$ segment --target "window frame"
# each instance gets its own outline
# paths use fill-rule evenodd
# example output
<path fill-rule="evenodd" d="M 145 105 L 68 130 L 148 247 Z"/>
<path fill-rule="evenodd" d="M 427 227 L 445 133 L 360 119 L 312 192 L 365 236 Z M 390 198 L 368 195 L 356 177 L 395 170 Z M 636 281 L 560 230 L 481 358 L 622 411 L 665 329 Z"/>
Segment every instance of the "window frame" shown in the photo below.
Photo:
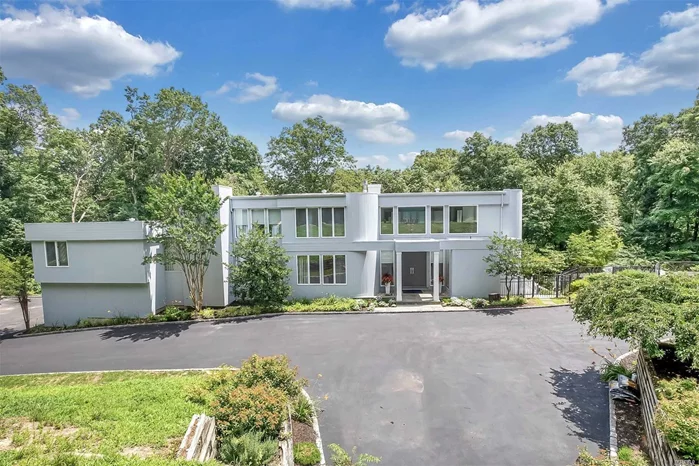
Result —
<path fill-rule="evenodd" d="M 296 266 L 296 284 L 299 286 L 343 286 L 347 285 L 347 254 L 340 254 L 317 252 L 319 253 L 307 254 L 298 254 L 295 256 Z M 319 261 L 320 283 L 311 283 L 311 256 L 318 256 Z M 332 257 L 333 283 L 325 283 L 324 256 L 328 256 Z M 337 283 L 337 256 L 344 256 L 345 272 L 345 283 Z M 306 257 L 306 276 L 308 279 L 308 283 L 303 283 L 299 282 L 299 257 Z"/>
<path fill-rule="evenodd" d="M 47 268 L 68 268 L 70 265 L 68 241 L 62 241 L 54 240 L 52 241 L 44 241 L 44 248 L 45 264 Z M 47 243 L 53 243 L 53 247 L 56 260 L 56 265 L 48 265 Z M 66 265 L 60 265 L 60 261 L 58 249 L 58 243 L 64 243 L 66 246 Z"/>
<path fill-rule="evenodd" d="M 325 207 L 298 207 L 294 208 L 295 228 L 295 238 L 304 238 L 308 239 L 323 238 L 346 238 L 346 206 L 327 206 Z M 299 210 L 305 210 L 306 226 L 306 236 L 298 236 L 298 219 L 295 213 Z M 323 234 L 323 209 L 330 209 L 331 215 L 331 236 L 327 236 Z M 343 214 L 344 234 L 340 236 L 336 234 L 335 213 L 335 209 L 343 209 Z M 309 211 L 316 210 L 318 223 L 318 236 L 310 236 L 309 234 L 310 228 Z"/>
<path fill-rule="evenodd" d="M 428 205 L 413 205 L 411 206 L 396 206 L 396 217 L 395 221 L 396 223 L 395 234 L 403 236 L 424 236 L 428 234 L 427 226 L 428 222 Z M 411 209 L 409 208 L 416 209 L 422 208 L 424 213 L 424 227 L 425 231 L 421 233 L 400 233 L 400 224 L 401 226 L 400 217 L 400 210 L 401 208 Z"/>
<path fill-rule="evenodd" d="M 396 234 L 396 217 L 397 219 L 396 210 L 396 206 L 391 206 L 387 207 L 379 207 L 379 235 L 386 235 L 388 236 Z M 383 219 L 383 210 L 391 210 L 391 233 L 384 233 L 382 230 L 383 223 L 382 219 Z"/>
<path fill-rule="evenodd" d="M 447 234 L 451 235 L 466 236 L 470 236 L 479 235 L 480 225 L 479 219 L 480 217 L 479 205 L 464 205 L 461 204 L 457 205 L 449 205 L 444 207 L 447 209 L 447 216 L 446 220 Z M 451 232 L 450 209 L 453 207 L 475 207 L 476 211 L 476 232 L 467 233 L 457 233 Z"/>
<path fill-rule="evenodd" d="M 429 235 L 442 235 L 446 234 L 445 221 L 445 214 L 444 216 L 445 206 L 443 205 L 429 205 L 430 219 L 430 228 Z M 432 228 L 434 222 L 433 217 L 433 209 L 442 209 L 442 232 L 434 232 Z"/>

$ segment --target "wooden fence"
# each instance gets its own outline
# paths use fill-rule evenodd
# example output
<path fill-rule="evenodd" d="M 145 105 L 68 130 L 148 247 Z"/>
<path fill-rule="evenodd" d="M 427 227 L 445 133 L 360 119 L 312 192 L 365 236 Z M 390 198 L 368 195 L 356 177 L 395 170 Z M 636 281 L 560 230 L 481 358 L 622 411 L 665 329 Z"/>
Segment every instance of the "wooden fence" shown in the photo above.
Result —
<path fill-rule="evenodd" d="M 657 380 L 653 366 L 649 359 L 642 350 L 639 355 L 637 368 L 639 388 L 641 393 L 641 402 L 642 414 L 648 445 L 648 451 L 652 461 L 655 466 L 677 466 L 686 465 L 670 447 L 664 438 L 656 428 L 654 423 L 655 411 L 658 401 L 654 387 Z"/>

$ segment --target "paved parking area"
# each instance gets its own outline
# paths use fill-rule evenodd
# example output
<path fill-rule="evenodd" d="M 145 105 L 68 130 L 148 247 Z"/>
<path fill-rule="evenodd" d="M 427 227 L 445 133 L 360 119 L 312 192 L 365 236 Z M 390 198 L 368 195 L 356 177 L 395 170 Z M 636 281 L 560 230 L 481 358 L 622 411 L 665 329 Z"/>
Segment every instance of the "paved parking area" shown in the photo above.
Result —
<path fill-rule="evenodd" d="M 25 326 L 20 306 L 16 298 L 6 297 L 0 300 L 0 335 L 5 333 L 23 330 Z M 30 314 L 30 323 L 32 327 L 43 323 L 43 315 L 42 298 L 39 296 L 30 298 L 29 308 Z"/>
<path fill-rule="evenodd" d="M 336 443 L 383 457 L 382 465 L 414 466 L 437 465 L 573 465 L 579 444 L 594 450 L 608 445 L 608 412 L 606 387 L 600 382 L 594 365 L 600 361 L 590 350 L 590 345 L 602 352 L 613 344 L 581 336 L 581 327 L 573 322 L 568 307 L 497 312 L 487 311 L 366 315 L 258 317 L 227 323 L 179 323 L 109 329 L 9 339 L 0 342 L 0 374 L 88 370 L 211 367 L 226 363 L 234 365 L 255 352 L 264 355 L 286 353 L 312 383 L 309 390 L 314 397 L 322 398 L 320 422 L 325 444 Z"/>

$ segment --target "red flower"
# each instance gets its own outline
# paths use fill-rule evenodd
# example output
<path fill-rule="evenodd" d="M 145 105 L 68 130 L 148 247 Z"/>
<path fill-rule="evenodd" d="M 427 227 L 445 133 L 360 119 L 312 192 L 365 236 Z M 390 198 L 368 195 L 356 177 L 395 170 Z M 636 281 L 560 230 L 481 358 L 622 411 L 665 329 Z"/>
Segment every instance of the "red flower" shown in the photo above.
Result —
<path fill-rule="evenodd" d="M 387 273 L 386 273 L 382 276 L 382 280 L 381 281 L 383 285 L 388 285 L 393 283 L 393 278 L 391 274 Z"/>

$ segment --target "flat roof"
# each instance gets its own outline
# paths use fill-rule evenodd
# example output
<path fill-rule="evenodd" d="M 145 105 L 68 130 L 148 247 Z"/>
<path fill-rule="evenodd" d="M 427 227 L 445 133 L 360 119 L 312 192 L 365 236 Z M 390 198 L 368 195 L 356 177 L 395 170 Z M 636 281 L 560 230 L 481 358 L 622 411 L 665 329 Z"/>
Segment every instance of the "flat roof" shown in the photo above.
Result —
<path fill-rule="evenodd" d="M 429 192 L 405 193 L 375 193 L 380 196 L 389 197 L 412 196 L 442 196 L 465 195 L 501 195 L 506 194 L 505 191 L 465 191 L 435 192 L 431 191 Z M 343 197 L 347 194 L 360 194 L 363 192 L 351 192 L 347 193 L 307 193 L 291 194 L 267 195 L 231 196 L 231 198 L 240 199 L 269 199 L 300 198 L 323 197 Z"/>

